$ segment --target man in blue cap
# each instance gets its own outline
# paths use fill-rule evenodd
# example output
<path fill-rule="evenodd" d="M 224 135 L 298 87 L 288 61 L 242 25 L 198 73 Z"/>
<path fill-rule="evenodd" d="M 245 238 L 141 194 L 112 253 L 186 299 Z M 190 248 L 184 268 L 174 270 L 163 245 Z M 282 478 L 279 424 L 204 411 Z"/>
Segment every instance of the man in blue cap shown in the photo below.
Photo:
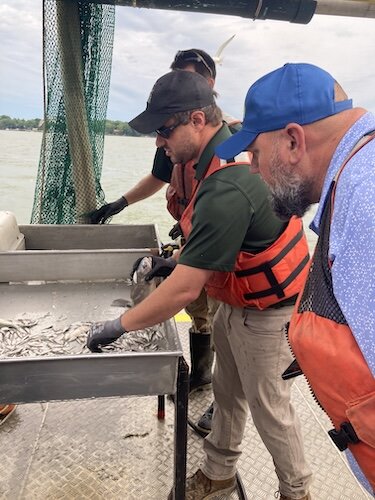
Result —
<path fill-rule="evenodd" d="M 335 428 L 329 433 L 339 450 L 348 450 L 348 457 L 356 475 L 370 492 L 375 491 L 375 340 L 375 139 L 375 116 L 362 108 L 353 108 L 352 102 L 332 76 L 321 68 L 308 64 L 287 64 L 261 78 L 250 87 L 245 102 L 245 115 L 242 129 L 215 149 L 219 157 L 227 159 L 245 150 L 253 153 L 252 168 L 254 172 L 259 172 L 270 188 L 274 210 L 283 220 L 295 215 L 301 217 L 313 203 L 320 202 L 311 228 L 319 237 L 304 291 L 300 294 L 289 328 L 288 338 L 300 368 L 307 378 L 318 400 L 333 422 Z"/>

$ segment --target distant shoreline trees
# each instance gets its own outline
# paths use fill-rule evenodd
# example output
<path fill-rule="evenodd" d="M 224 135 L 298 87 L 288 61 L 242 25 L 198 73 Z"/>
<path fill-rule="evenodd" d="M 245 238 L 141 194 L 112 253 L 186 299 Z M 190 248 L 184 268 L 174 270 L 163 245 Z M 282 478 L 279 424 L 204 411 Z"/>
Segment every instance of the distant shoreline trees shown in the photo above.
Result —
<path fill-rule="evenodd" d="M 43 131 L 43 119 L 37 118 L 28 120 L 15 118 L 12 118 L 6 115 L 0 115 L 0 130 L 36 131 Z M 106 120 L 105 127 L 105 134 L 108 135 L 131 136 L 136 137 L 143 136 L 130 127 L 128 123 L 116 120 Z"/>
<path fill-rule="evenodd" d="M 40 125 L 41 120 L 38 118 L 28 120 L 15 118 L 12 118 L 6 115 L 0 115 L 0 131 L 5 129 L 10 130 L 38 130 Z"/>

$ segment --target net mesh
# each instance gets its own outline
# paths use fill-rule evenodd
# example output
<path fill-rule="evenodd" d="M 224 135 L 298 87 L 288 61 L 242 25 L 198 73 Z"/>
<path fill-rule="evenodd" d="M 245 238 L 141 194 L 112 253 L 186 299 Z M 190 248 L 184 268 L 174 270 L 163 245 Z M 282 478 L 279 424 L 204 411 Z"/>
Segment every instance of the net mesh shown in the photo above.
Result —
<path fill-rule="evenodd" d="M 105 125 L 111 70 L 115 20 L 115 7 L 111 5 L 100 5 L 83 2 L 72 2 L 65 0 L 43 0 L 44 114 L 44 130 L 32 212 L 31 223 L 46 224 L 62 224 L 83 223 L 87 221 L 85 214 L 104 204 L 104 193 L 100 184 L 103 157 Z"/>

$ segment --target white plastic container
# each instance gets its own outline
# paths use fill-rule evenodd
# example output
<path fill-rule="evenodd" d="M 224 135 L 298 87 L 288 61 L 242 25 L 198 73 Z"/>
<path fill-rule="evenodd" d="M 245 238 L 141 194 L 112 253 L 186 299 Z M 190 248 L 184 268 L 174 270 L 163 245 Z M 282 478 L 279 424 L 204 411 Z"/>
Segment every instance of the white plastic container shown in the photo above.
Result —
<path fill-rule="evenodd" d="M 4 251 L 25 250 L 25 239 L 23 234 L 19 230 L 15 215 L 9 211 L 0 211 L 0 251 Z"/>

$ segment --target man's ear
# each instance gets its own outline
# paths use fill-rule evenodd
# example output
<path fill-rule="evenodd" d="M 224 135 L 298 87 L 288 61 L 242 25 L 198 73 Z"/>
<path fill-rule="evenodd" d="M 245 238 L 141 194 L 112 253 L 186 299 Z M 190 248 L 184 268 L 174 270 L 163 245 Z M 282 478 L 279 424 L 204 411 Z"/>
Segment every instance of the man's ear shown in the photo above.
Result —
<path fill-rule="evenodd" d="M 193 125 L 197 130 L 201 130 L 206 124 L 206 119 L 205 115 L 203 111 L 197 110 L 198 111 L 193 111 L 191 114 L 191 122 Z"/>
<path fill-rule="evenodd" d="M 302 157 L 306 151 L 306 140 L 304 130 L 302 126 L 298 124 L 294 123 L 289 123 L 283 130 L 283 138 L 286 142 L 287 146 L 287 153 L 289 156 L 289 160 L 291 164 L 295 164 L 300 162 Z"/>
<path fill-rule="evenodd" d="M 209 86 L 213 89 L 215 84 L 215 80 L 211 77 L 208 77 L 207 79 Z"/>

